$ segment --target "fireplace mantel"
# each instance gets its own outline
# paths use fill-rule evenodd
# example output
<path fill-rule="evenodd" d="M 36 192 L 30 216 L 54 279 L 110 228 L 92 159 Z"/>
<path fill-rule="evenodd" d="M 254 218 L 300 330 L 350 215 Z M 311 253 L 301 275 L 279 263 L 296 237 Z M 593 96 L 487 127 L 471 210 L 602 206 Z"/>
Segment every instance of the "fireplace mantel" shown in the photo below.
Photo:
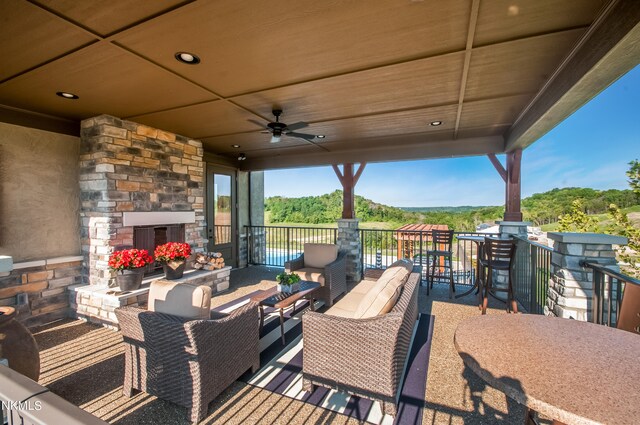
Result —
<path fill-rule="evenodd" d="M 178 224 L 195 223 L 195 211 L 156 211 L 152 212 L 123 212 L 123 226 L 140 226 L 161 225 Z"/>

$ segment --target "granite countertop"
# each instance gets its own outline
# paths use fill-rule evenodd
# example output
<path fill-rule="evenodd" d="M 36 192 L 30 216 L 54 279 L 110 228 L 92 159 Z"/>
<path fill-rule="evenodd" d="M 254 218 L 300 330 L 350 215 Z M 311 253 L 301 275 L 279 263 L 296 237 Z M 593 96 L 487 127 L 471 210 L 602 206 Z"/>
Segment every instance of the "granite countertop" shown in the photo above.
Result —
<path fill-rule="evenodd" d="M 454 339 L 455 345 L 466 366 L 488 383 L 516 401 L 550 417 L 570 425 L 585 424 L 637 424 L 640 417 L 640 337 L 632 333 L 586 322 L 535 315 L 511 314 L 472 317 L 458 325 Z"/>

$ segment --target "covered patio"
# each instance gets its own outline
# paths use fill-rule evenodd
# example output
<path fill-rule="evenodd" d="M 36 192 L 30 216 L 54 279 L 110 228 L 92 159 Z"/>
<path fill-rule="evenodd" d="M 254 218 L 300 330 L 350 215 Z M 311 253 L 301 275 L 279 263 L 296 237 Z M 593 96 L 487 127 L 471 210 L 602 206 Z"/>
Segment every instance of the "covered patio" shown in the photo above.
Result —
<path fill-rule="evenodd" d="M 521 210 L 521 165 L 525 149 L 640 62 L 640 3 L 631 0 L 535 1 L 504 0 L 304 1 L 202 1 L 188 0 L 87 2 L 35 0 L 6 0 L 0 3 L 0 49 L 4 54 L 0 74 L 0 307 L 11 307 L 36 337 L 43 367 L 39 383 L 86 412 L 111 423 L 182 423 L 188 420 L 185 409 L 142 392 L 129 399 L 122 395 L 123 340 L 115 310 L 126 305 L 146 308 L 152 274 L 138 290 L 119 291 L 108 262 L 112 252 L 128 247 L 150 249 L 166 242 L 187 243 L 195 253 L 215 252 L 221 267 L 196 275 L 211 288 L 214 315 L 257 291 L 275 286 L 276 268 L 300 253 L 305 242 L 332 243 L 346 259 L 346 280 L 349 291 L 363 279 L 363 271 L 379 261 L 383 269 L 399 258 L 368 242 L 355 214 L 354 191 L 367 163 L 486 155 L 504 184 L 505 213 L 499 232 L 519 242 L 517 281 L 521 311 L 602 323 L 604 299 L 620 302 L 623 290 L 610 288 L 632 280 L 617 273 L 613 246 L 626 241 L 612 236 L 555 234 L 553 248 L 528 243 Z M 453 343 L 454 330 L 464 318 L 479 315 L 474 295 L 452 300 L 438 284 L 430 295 L 418 284 L 418 309 L 430 333 L 423 332 L 421 374 L 413 384 L 414 423 L 520 423 L 526 408 L 486 384 L 465 366 Z M 264 227 L 264 170 L 331 165 L 343 188 L 343 213 L 335 228 L 317 232 L 312 240 L 296 229 Z M 356 423 L 369 419 L 351 413 L 365 405 L 377 424 L 394 422 L 390 415 L 377 415 L 366 399 L 313 399 L 313 394 L 294 399 L 240 378 L 209 405 L 204 423 Z M 464 246 L 456 252 L 460 286 L 472 284 L 479 252 Z M 428 236 L 418 233 L 409 252 L 422 254 Z M 505 306 L 492 299 L 489 312 L 496 313 Z M 261 336 L 263 362 L 271 344 Z M 299 318 L 287 312 L 290 332 Z M 276 349 L 266 365 L 279 364 Z M 290 363 L 302 354 L 284 353 Z"/>
<path fill-rule="evenodd" d="M 43 363 L 41 383 L 68 400 L 109 423 L 123 424 L 188 423 L 185 409 L 142 392 L 131 399 L 122 396 L 122 382 L 123 352 L 121 335 L 110 330 L 82 322 L 65 320 L 42 328 L 34 334 L 41 349 L 41 358 Z M 419 303 L 421 312 L 432 316 L 434 322 L 424 401 L 424 410 L 420 419 L 425 424 L 509 424 L 524 414 L 524 408 L 486 384 L 464 365 L 451 342 L 457 325 L 463 319 L 478 315 L 478 310 L 470 297 L 450 302 L 445 286 L 436 286 L 428 298 L 425 288 L 421 288 Z M 238 424 L 242 423 L 263 424 L 279 423 L 296 424 L 319 423 L 354 424 L 363 423 L 358 419 L 237 381 L 210 406 L 203 424 Z M 273 278 L 279 269 L 262 266 L 253 266 L 232 271 L 231 290 L 214 298 L 213 308 L 222 305 L 258 289 L 265 289 L 275 284 Z M 494 299 L 488 314 L 503 314 L 503 306 Z M 102 385 L 86 387 L 86 380 L 99 380 Z"/>

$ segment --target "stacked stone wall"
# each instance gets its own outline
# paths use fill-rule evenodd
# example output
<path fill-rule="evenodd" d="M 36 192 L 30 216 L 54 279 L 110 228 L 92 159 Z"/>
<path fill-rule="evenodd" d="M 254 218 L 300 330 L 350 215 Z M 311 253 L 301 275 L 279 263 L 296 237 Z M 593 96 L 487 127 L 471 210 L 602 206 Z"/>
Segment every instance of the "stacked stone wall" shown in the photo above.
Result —
<path fill-rule="evenodd" d="M 123 225 L 123 212 L 186 211 L 195 211 L 195 223 L 185 223 L 185 240 L 197 252 L 205 251 L 206 243 L 204 204 L 204 167 L 202 142 L 107 115 L 101 115 L 82 122 L 80 159 L 81 237 L 82 250 L 85 257 L 85 283 L 107 286 L 112 277 L 107 264 L 109 255 L 116 246 L 133 245 L 133 227 Z"/>
<path fill-rule="evenodd" d="M 14 264 L 13 271 L 0 274 L 0 306 L 11 306 L 17 310 L 17 319 L 29 327 L 39 326 L 68 316 L 69 310 L 68 288 L 81 282 L 82 262 L 82 257 L 62 257 Z M 26 294 L 26 303 L 18 303 L 21 297 L 23 302 Z"/>
<path fill-rule="evenodd" d="M 614 271 L 619 271 L 612 244 L 626 244 L 626 238 L 600 234 L 593 234 L 549 233 L 548 235 L 554 242 L 551 260 L 551 276 L 549 283 L 547 303 L 544 310 L 546 315 L 588 321 L 592 320 L 593 274 L 590 268 L 581 267 L 582 261 L 598 263 Z"/>

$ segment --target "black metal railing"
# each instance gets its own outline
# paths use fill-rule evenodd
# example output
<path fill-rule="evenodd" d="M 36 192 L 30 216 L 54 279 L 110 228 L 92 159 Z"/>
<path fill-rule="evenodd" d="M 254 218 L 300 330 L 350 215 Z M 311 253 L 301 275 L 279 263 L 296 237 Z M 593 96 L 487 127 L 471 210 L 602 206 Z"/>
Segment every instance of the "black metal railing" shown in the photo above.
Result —
<path fill-rule="evenodd" d="M 596 262 L 582 261 L 581 265 L 593 271 L 593 282 L 592 313 L 591 320 L 593 323 L 600 324 L 612 327 L 617 327 L 617 319 L 621 309 L 624 292 L 627 285 L 640 285 L 640 280 L 631 277 L 610 269 Z"/>
<path fill-rule="evenodd" d="M 304 243 L 330 243 L 335 244 L 337 239 L 337 228 L 299 227 L 277 226 L 245 226 L 245 231 L 248 243 L 248 255 L 249 263 L 256 265 L 283 266 L 285 262 L 293 259 L 299 256 L 303 251 Z"/>
<path fill-rule="evenodd" d="M 551 259 L 552 248 L 530 240 L 525 237 L 515 237 L 516 245 L 516 257 L 514 262 L 513 277 L 513 283 L 515 296 L 518 302 L 531 314 L 543 314 L 547 299 L 548 286 L 550 277 Z"/>
<path fill-rule="evenodd" d="M 422 280 L 426 281 L 428 272 L 427 251 L 433 250 L 431 235 L 431 231 L 389 230 L 367 229 L 360 229 L 361 259 L 363 270 L 367 268 L 386 268 L 399 258 L 410 258 L 417 264 L 422 265 Z M 452 261 L 454 280 L 457 285 L 473 285 L 475 278 L 477 257 L 478 259 L 477 244 L 471 241 L 458 239 L 461 236 L 486 236 L 485 234 L 473 232 L 455 232 L 452 247 Z M 445 279 L 440 274 L 441 267 L 436 267 L 436 281 Z"/>

